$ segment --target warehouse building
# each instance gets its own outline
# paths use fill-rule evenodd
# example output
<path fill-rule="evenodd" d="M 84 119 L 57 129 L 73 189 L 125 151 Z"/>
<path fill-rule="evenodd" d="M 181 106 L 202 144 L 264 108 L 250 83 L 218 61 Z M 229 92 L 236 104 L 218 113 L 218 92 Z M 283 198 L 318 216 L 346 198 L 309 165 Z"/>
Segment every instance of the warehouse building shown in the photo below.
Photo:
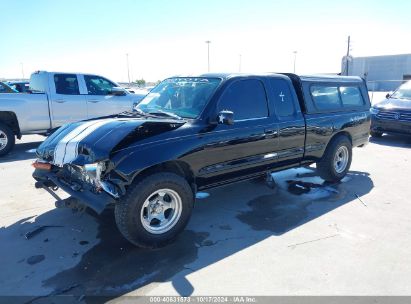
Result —
<path fill-rule="evenodd" d="M 393 91 L 405 80 L 411 80 L 411 54 L 403 54 L 399 55 L 390 55 L 380 56 L 360 57 L 344 56 L 342 60 L 342 67 L 341 74 L 343 75 L 358 76 L 365 78 L 367 81 L 368 87 L 370 91 Z"/>

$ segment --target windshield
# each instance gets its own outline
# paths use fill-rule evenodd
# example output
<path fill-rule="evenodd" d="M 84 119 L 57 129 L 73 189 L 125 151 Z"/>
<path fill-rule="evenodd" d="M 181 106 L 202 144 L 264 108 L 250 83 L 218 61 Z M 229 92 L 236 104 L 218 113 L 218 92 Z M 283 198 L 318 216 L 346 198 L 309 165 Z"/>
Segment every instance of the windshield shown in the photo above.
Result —
<path fill-rule="evenodd" d="M 185 78 L 179 77 L 166 79 L 153 89 L 136 107 L 138 109 L 150 114 L 169 113 L 185 118 L 194 118 L 198 117 L 205 107 L 209 99 L 220 83 L 222 79 L 214 78 Z"/>
<path fill-rule="evenodd" d="M 411 81 L 409 81 L 400 86 L 391 96 L 391 98 L 402 99 L 411 99 Z"/>

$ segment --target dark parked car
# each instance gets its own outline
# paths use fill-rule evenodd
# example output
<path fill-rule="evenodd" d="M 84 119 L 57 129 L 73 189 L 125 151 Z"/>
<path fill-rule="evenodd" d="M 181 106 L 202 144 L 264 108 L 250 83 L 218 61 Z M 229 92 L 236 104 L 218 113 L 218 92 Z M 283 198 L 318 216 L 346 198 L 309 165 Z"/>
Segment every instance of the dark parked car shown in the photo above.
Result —
<path fill-rule="evenodd" d="M 8 85 L 6 83 L 0 82 L 0 93 L 17 93 L 17 91 L 12 88 Z"/>
<path fill-rule="evenodd" d="M 381 137 L 384 133 L 388 133 L 404 135 L 411 135 L 411 81 L 408 81 L 400 86 L 393 94 L 387 94 L 386 99 L 380 103 L 373 106 L 370 110 L 372 115 L 371 132 L 371 136 L 376 137 Z"/>
<path fill-rule="evenodd" d="M 243 75 L 237 74 L 207 74 L 196 77 L 176 77 L 165 80 L 156 87 L 136 106 L 135 111 L 98 119 L 68 124 L 58 130 L 42 143 L 37 151 L 38 161 L 34 163 L 36 187 L 45 188 L 55 196 L 54 189 L 61 188 L 77 200 L 59 201 L 57 205 L 76 206 L 81 204 L 100 212 L 109 206 L 114 206 L 117 225 L 123 236 L 136 245 L 146 247 L 160 246 L 172 240 L 186 226 L 192 210 L 197 191 L 230 183 L 258 177 L 274 171 L 316 163 L 319 175 L 325 180 L 333 182 L 341 180 L 350 168 L 353 147 L 368 143 L 370 123 L 370 104 L 365 82 L 359 77 L 302 77 L 292 74 Z"/>

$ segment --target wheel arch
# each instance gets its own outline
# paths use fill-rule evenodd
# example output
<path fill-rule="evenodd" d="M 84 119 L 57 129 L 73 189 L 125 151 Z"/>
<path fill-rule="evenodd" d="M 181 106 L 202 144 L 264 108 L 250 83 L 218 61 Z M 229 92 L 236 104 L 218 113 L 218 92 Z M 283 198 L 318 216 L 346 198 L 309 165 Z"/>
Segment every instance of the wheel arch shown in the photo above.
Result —
<path fill-rule="evenodd" d="M 17 117 L 15 113 L 10 111 L 0 111 L 0 122 L 4 123 L 5 124 L 11 128 L 15 136 L 20 139 L 21 137 L 21 133 Z"/>
<path fill-rule="evenodd" d="M 332 135 L 332 136 L 328 142 L 326 148 L 334 141 L 338 138 L 344 136 L 348 138 L 352 146 L 353 142 L 352 137 L 350 133 L 347 131 L 340 131 L 336 133 Z"/>
<path fill-rule="evenodd" d="M 352 137 L 350 133 L 344 130 L 345 131 L 339 131 L 333 134 L 330 138 L 327 143 L 324 147 L 322 151 L 322 153 L 318 160 L 319 161 L 321 161 L 324 157 L 328 149 L 332 143 L 336 140 L 341 137 L 346 137 L 350 141 L 351 145 L 353 144 Z"/>
<path fill-rule="evenodd" d="M 139 172 L 133 177 L 132 181 L 140 180 L 152 174 L 162 172 L 168 172 L 173 173 L 182 177 L 186 179 L 192 189 L 194 196 L 196 192 L 196 185 L 195 176 L 190 166 L 186 162 L 178 160 L 173 160 L 171 161 L 167 161 L 147 167 Z"/>

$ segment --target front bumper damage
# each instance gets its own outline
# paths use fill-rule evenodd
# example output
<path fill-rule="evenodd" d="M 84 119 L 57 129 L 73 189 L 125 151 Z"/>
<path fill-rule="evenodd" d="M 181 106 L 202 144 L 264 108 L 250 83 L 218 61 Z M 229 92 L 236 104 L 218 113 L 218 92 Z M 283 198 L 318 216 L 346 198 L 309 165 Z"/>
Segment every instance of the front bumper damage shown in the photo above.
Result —
<path fill-rule="evenodd" d="M 32 176 L 37 180 L 36 186 L 47 190 L 52 196 L 61 201 L 55 192 L 55 188 L 60 188 L 98 213 L 102 212 L 105 207 L 116 202 L 126 191 L 125 186 L 130 182 L 128 177 L 118 173 L 113 169 L 114 164 L 110 160 L 113 153 L 118 152 L 141 140 L 174 130 L 185 124 L 185 120 L 165 118 L 142 117 L 132 114 L 117 115 L 72 123 L 61 127 L 47 138 L 36 150 L 37 160 L 33 165 L 36 169 Z M 135 153 L 135 149 L 131 149 L 126 153 L 131 154 Z"/>
<path fill-rule="evenodd" d="M 33 173 L 33 176 L 37 182 L 36 182 L 35 187 L 44 189 L 56 199 L 56 206 L 61 205 L 64 200 L 59 197 L 56 191 L 59 188 L 68 194 L 73 198 L 77 199 L 80 203 L 92 209 L 99 214 L 108 206 L 116 203 L 116 193 L 109 194 L 113 187 L 106 183 L 104 185 L 111 188 L 105 190 L 101 187 L 97 187 L 95 184 L 79 179 L 78 176 L 73 175 L 67 167 L 60 168 L 53 166 L 51 170 L 36 169 Z"/>

